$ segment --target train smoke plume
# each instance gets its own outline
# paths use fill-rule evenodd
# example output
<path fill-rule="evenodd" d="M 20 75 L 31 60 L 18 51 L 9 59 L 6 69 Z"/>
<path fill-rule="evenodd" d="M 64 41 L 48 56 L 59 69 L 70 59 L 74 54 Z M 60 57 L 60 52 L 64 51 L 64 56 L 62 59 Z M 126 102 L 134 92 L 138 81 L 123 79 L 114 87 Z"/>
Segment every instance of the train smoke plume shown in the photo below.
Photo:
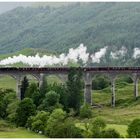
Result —
<path fill-rule="evenodd" d="M 105 55 L 108 47 L 107 46 L 105 47 L 100 49 L 100 51 L 95 53 L 91 55 L 92 61 L 94 63 L 100 63 L 100 59 Z"/>
<path fill-rule="evenodd" d="M 134 48 L 133 58 L 135 58 L 135 59 L 140 57 L 140 49 L 138 48 Z"/>
<path fill-rule="evenodd" d="M 28 65 L 32 67 L 33 66 L 37 66 L 42 67 L 50 65 L 67 65 L 70 61 L 78 63 L 80 59 L 84 65 L 85 64 L 88 62 L 89 58 L 89 53 L 87 53 L 87 47 L 82 44 L 79 44 L 81 45 L 77 48 L 76 49 L 70 48 L 68 54 L 65 54 L 63 53 L 58 56 L 52 55 L 43 55 L 41 58 L 38 53 L 34 56 L 27 56 L 20 54 L 21 55 L 6 58 L 0 61 L 0 65 L 9 65 L 17 63 L 22 63 Z M 108 47 L 103 47 L 105 48 L 102 48 L 97 52 L 91 55 L 93 64 L 94 63 L 99 63 L 101 58 L 105 55 L 107 48 Z"/>
<path fill-rule="evenodd" d="M 110 54 L 113 59 L 119 59 L 121 57 L 125 56 L 127 52 L 127 48 L 123 46 L 122 47 L 121 49 L 114 52 L 113 53 L 112 50 Z"/>

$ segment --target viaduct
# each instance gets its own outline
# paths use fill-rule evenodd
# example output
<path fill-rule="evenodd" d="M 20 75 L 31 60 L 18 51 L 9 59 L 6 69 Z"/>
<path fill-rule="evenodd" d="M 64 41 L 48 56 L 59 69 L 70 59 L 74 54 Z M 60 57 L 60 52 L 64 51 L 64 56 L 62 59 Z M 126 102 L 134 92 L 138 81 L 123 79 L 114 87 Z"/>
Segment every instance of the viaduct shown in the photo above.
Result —
<path fill-rule="evenodd" d="M 91 105 L 93 105 L 91 94 L 92 86 L 92 79 L 95 75 L 99 74 L 103 74 L 107 76 L 110 80 L 111 84 L 111 106 L 114 107 L 115 107 L 115 80 L 118 75 L 123 74 L 129 75 L 132 80 L 133 80 L 134 88 L 134 98 L 137 99 L 138 95 L 138 81 L 140 73 L 140 67 L 75 67 L 76 70 L 81 70 L 83 73 L 83 77 L 85 85 L 84 94 L 84 99 L 85 103 L 87 103 Z M 53 74 L 63 75 L 67 75 L 70 69 L 70 67 L 45 67 L 41 68 L 33 67 L 32 68 L 28 67 L 19 68 L 13 67 L 2 67 L 4 68 L 0 68 L 0 74 L 4 74 L 9 75 L 16 79 L 16 94 L 19 99 L 21 98 L 21 82 L 24 76 L 29 74 L 34 76 L 38 81 L 39 82 L 39 86 L 41 86 L 43 82 L 43 77 L 44 75 Z"/>

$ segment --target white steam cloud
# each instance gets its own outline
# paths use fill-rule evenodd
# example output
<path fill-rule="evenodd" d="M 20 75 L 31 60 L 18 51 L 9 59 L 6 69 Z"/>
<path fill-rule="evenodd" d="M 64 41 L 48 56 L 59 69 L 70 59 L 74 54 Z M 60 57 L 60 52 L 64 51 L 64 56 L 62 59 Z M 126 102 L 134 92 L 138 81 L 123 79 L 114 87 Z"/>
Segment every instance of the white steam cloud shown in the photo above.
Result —
<path fill-rule="evenodd" d="M 9 57 L 4 59 L 0 61 L 0 65 L 11 65 L 17 63 L 22 63 L 29 66 L 33 67 L 34 66 L 42 67 L 47 66 L 57 65 L 62 66 L 66 65 L 70 62 L 73 62 L 78 63 L 79 61 L 86 65 L 90 58 L 92 64 L 93 63 L 100 63 L 102 57 L 104 57 L 107 51 L 108 47 L 109 46 L 106 46 L 98 51 L 94 53 L 90 54 L 87 51 L 87 47 L 82 44 L 80 44 L 79 47 L 75 48 L 70 48 L 67 54 L 65 54 L 63 53 L 57 56 L 55 55 L 47 55 L 39 56 L 38 52 L 35 56 L 27 56 L 20 54 L 17 56 Z M 128 50 L 127 50 L 126 46 L 125 48 L 123 45 L 121 49 L 114 52 L 112 51 L 110 52 L 110 56 L 114 59 L 118 59 L 125 56 L 126 55 Z M 140 48 L 134 48 L 134 52 L 132 57 L 135 59 L 139 58 L 140 56 Z"/>
<path fill-rule="evenodd" d="M 99 52 L 95 52 L 97 53 L 91 55 L 92 61 L 94 63 L 100 63 L 100 59 L 105 55 L 108 47 L 106 45 L 103 49 L 102 47 Z"/>
<path fill-rule="evenodd" d="M 140 57 L 140 49 L 138 48 L 134 48 L 133 58 L 135 58 L 135 59 Z"/>
<path fill-rule="evenodd" d="M 73 48 L 69 49 L 69 51 L 67 55 L 66 55 L 63 53 L 58 56 L 53 55 L 47 56 L 49 55 L 45 55 L 41 57 L 40 58 L 39 54 L 37 54 L 34 56 L 26 56 L 21 54 L 17 56 L 9 57 L 0 61 L 0 65 L 5 65 L 18 63 L 22 63 L 32 66 L 36 66 L 43 67 L 47 65 L 54 65 L 58 64 L 63 65 L 67 65 L 69 61 L 77 62 L 81 59 L 84 64 L 88 61 L 89 55 L 90 54 L 85 51 L 87 51 L 87 47 L 82 44 L 80 44 L 80 46 L 78 48 L 74 49 Z"/>
<path fill-rule="evenodd" d="M 110 51 L 112 52 L 110 54 L 113 59 L 119 59 L 121 57 L 125 56 L 127 52 L 127 48 L 123 46 L 122 47 L 120 50 L 114 52 Z"/>

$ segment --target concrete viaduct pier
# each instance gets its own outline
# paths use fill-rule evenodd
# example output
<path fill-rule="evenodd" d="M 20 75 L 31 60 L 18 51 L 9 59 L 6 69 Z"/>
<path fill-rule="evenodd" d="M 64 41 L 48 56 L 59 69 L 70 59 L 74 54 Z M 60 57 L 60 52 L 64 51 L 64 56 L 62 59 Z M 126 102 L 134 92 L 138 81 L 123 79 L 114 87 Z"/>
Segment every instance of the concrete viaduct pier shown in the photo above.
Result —
<path fill-rule="evenodd" d="M 91 94 L 92 90 L 92 77 L 93 79 L 95 75 L 99 74 L 103 74 L 107 76 L 110 80 L 111 84 L 111 106 L 114 107 L 115 107 L 115 80 L 118 75 L 122 74 L 127 75 L 133 80 L 134 88 L 134 99 L 137 99 L 138 95 L 138 81 L 140 73 L 140 67 L 75 67 L 75 68 L 78 72 L 80 69 L 83 73 L 83 77 L 85 85 L 84 94 L 84 99 L 85 103 L 87 103 L 93 106 Z M 33 67 L 32 68 L 28 67 L 19 68 L 13 67 L 3 67 L 5 68 L 0 68 L 0 74 L 9 75 L 16 79 L 16 94 L 19 99 L 21 98 L 21 81 L 22 81 L 24 76 L 28 75 L 32 75 L 38 80 L 39 84 L 39 86 L 41 86 L 43 82 L 43 76 L 45 75 L 54 74 L 63 75 L 67 75 L 71 68 L 69 67 L 45 67 L 41 68 Z"/>

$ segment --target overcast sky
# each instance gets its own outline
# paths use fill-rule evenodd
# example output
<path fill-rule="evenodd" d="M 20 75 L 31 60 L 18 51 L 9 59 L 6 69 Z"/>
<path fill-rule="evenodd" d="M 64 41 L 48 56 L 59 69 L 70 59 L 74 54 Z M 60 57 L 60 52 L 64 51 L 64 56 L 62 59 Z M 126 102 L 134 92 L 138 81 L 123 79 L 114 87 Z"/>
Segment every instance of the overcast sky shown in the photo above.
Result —
<path fill-rule="evenodd" d="M 0 14 L 13 9 L 20 6 L 28 6 L 32 4 L 28 2 L 0 2 Z"/>

